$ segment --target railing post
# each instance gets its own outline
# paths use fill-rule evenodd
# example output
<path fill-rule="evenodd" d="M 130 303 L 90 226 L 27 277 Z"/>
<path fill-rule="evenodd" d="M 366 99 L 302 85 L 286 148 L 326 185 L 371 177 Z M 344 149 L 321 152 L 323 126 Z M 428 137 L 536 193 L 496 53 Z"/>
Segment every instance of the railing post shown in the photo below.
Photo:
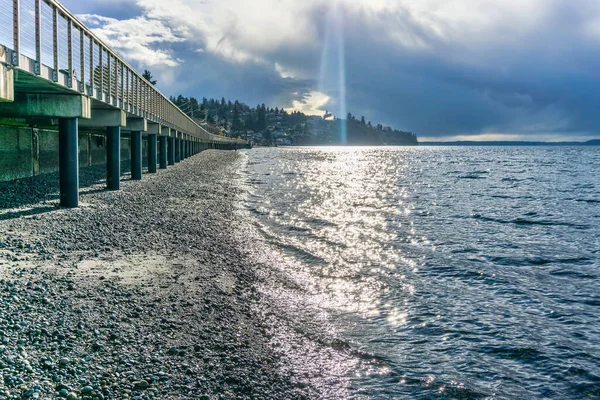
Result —
<path fill-rule="evenodd" d="M 94 45 L 94 41 L 93 37 L 90 36 L 90 41 L 89 39 L 90 44 L 89 53 L 90 53 L 89 62 L 89 74 L 90 89 L 88 93 L 88 95 L 93 96 L 94 94 L 94 83 L 95 85 L 94 78 L 94 51 L 93 53 Z"/>
<path fill-rule="evenodd" d="M 85 92 L 85 79 L 86 81 L 85 72 L 85 62 L 86 64 L 85 55 L 85 37 L 84 30 L 80 28 L 80 61 L 81 59 L 80 66 L 80 84 L 79 91 L 83 93 Z"/>
<path fill-rule="evenodd" d="M 73 47 L 72 40 L 72 21 L 69 19 L 67 19 L 67 23 L 68 45 L 68 73 L 67 84 L 70 90 L 72 88 L 73 80 L 73 50 L 72 45 Z"/>
<path fill-rule="evenodd" d="M 34 9 L 35 17 L 34 22 L 35 20 L 35 45 L 36 57 L 34 69 L 34 73 L 37 75 L 41 74 L 41 0 L 35 0 Z"/>
<path fill-rule="evenodd" d="M 20 0 L 13 0 L 13 40 L 12 65 L 17 66 L 19 65 L 20 53 Z"/>
<path fill-rule="evenodd" d="M 53 19 L 52 17 L 53 33 L 53 69 L 52 80 L 57 83 L 58 80 L 59 61 L 58 56 L 58 15 L 57 10 L 55 5 L 52 5 Z"/>
<path fill-rule="evenodd" d="M 99 54 L 99 71 L 98 69 L 99 77 L 99 90 L 98 99 L 103 100 L 104 98 L 104 60 L 103 62 L 104 54 L 103 47 L 98 44 Z"/>

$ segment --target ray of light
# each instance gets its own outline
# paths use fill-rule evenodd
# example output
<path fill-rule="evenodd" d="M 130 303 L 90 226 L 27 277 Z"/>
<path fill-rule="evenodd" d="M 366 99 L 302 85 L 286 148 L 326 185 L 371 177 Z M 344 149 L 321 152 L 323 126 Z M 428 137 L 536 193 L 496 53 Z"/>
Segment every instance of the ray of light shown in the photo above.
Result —
<path fill-rule="evenodd" d="M 345 50 L 343 10 L 339 0 L 333 2 L 330 6 L 328 14 L 325 21 L 325 35 L 321 53 L 320 77 L 319 82 L 319 91 L 335 99 L 336 111 L 338 119 L 342 119 L 336 124 L 337 134 L 336 142 L 344 144 L 347 142 L 347 128 L 345 119 L 347 114 L 346 99 L 346 83 Z M 331 92 L 335 92 L 335 96 L 331 96 Z M 333 83 L 333 89 L 329 82 Z"/>

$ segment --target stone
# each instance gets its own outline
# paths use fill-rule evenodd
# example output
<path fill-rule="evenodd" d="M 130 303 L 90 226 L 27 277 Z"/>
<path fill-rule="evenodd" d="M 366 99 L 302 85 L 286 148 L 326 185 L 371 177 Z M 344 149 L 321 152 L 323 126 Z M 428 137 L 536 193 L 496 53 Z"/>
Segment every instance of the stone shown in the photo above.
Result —
<path fill-rule="evenodd" d="M 137 389 L 147 389 L 150 385 L 148 381 L 144 380 L 141 380 L 134 383 L 134 387 Z"/>

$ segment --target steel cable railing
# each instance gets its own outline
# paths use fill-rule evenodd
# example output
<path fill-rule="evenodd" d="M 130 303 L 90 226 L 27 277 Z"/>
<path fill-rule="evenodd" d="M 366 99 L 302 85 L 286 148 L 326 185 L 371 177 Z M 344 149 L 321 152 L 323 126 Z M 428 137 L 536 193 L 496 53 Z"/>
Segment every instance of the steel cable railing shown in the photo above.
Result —
<path fill-rule="evenodd" d="M 204 140 L 223 142 L 231 142 L 236 140 L 211 134 L 182 111 L 152 85 L 65 8 L 54 0 L 0 0 L 0 45 L 5 48 L 10 56 L 5 58 L 6 62 L 15 67 L 51 80 L 70 89 L 122 109 L 130 113 Z M 29 65 L 34 65 L 33 70 L 29 70 Z"/>

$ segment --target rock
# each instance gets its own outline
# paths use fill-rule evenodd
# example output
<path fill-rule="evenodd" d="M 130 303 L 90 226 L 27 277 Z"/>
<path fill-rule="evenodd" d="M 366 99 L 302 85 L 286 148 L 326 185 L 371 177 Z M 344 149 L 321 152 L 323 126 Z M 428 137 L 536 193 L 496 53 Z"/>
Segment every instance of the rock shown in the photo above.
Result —
<path fill-rule="evenodd" d="M 88 394 L 92 392 L 93 392 L 93 388 L 90 386 L 85 386 L 81 391 L 82 394 Z"/>
<path fill-rule="evenodd" d="M 134 387 L 137 389 L 147 389 L 150 385 L 148 381 L 144 380 L 141 380 L 134 383 Z"/>
<path fill-rule="evenodd" d="M 69 400 L 78 400 L 78 397 L 76 393 L 75 392 L 71 392 L 67 394 L 66 399 Z"/>

